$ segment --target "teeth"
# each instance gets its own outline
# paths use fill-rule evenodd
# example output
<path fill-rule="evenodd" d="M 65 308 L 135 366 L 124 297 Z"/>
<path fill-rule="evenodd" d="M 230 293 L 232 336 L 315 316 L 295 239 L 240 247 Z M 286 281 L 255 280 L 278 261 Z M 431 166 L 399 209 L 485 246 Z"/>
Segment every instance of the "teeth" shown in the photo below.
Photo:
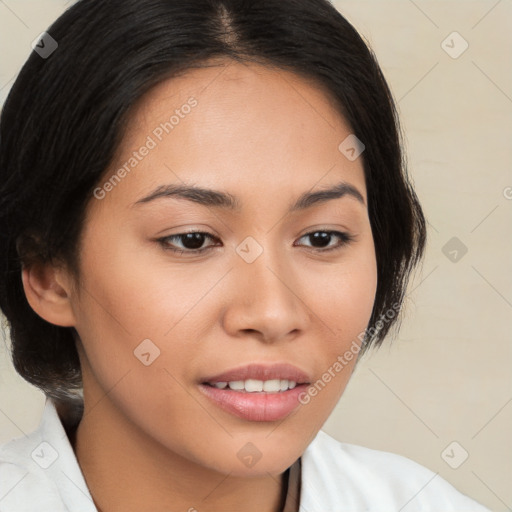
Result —
<path fill-rule="evenodd" d="M 253 379 L 248 379 L 244 381 L 217 382 L 211 385 L 219 389 L 224 389 L 228 388 L 235 391 L 256 392 L 261 392 L 276 393 L 292 389 L 296 387 L 296 382 L 294 381 L 283 379 L 284 380 L 276 379 L 264 381 Z"/>
<path fill-rule="evenodd" d="M 263 391 L 263 381 L 256 380 L 252 379 L 247 379 L 245 382 L 245 390 L 248 392 L 259 392 Z"/>
<path fill-rule="evenodd" d="M 229 388 L 233 390 L 244 390 L 244 381 L 233 381 L 228 383 Z"/>
<path fill-rule="evenodd" d="M 270 380 L 262 382 L 263 391 L 268 392 L 273 392 L 275 393 L 280 391 L 280 385 L 281 381 L 278 379 L 273 379 L 275 380 Z"/>

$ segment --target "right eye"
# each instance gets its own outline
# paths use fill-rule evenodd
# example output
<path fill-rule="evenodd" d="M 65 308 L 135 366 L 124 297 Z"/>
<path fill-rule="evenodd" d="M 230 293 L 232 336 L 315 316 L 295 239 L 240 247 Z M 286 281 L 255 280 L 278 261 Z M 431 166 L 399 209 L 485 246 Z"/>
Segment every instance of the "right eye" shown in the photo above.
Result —
<path fill-rule="evenodd" d="M 194 254 L 199 254 L 216 246 L 214 245 L 208 245 L 204 248 L 203 245 L 206 239 L 219 240 L 209 233 L 198 231 L 190 231 L 190 232 L 175 234 L 157 239 L 159 243 L 165 250 L 169 250 L 179 254 L 187 253 Z M 176 242 L 181 243 L 181 247 L 175 248 Z"/>

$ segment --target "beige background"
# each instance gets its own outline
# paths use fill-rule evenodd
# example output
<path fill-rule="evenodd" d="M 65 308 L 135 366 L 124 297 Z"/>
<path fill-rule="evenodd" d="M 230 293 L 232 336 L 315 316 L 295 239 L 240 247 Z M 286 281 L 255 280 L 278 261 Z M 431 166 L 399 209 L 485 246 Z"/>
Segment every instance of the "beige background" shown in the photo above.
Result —
<path fill-rule="evenodd" d="M 512 65 L 511 52 L 512 2 L 508 0 L 448 1 L 416 0 L 341 0 L 334 3 L 372 45 L 398 102 L 408 146 L 410 169 L 429 222 L 429 245 L 424 265 L 409 290 L 407 315 L 397 339 L 362 359 L 342 399 L 323 429 L 339 440 L 402 454 L 432 469 L 467 494 L 497 512 L 512 509 L 512 435 L 511 315 L 512 311 L 511 233 L 512 185 Z M 2 104 L 19 69 L 31 50 L 30 43 L 70 4 L 62 0 L 0 0 L 0 100 Z M 45 396 L 15 374 L 6 355 L 5 334 L 0 343 L 0 443 L 37 427 Z M 469 249 L 453 263 L 443 252 L 443 247 L 454 236 Z M 470 457 L 457 469 L 452 469 L 442 457 L 443 450 L 455 440 L 451 460 L 457 462 L 465 449 Z M 446 38 L 456 30 L 470 47 L 456 59 L 447 54 L 463 49 L 464 41 L 456 35 Z"/>

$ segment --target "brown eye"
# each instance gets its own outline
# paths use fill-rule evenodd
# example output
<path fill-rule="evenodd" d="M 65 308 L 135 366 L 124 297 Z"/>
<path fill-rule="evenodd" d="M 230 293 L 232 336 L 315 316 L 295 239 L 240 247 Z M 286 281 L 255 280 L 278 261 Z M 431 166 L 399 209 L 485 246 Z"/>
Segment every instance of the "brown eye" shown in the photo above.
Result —
<path fill-rule="evenodd" d="M 320 230 L 308 233 L 300 239 L 309 239 L 311 245 L 306 245 L 314 250 L 322 252 L 338 249 L 350 243 L 354 238 L 354 237 L 345 232 L 333 231 L 324 231 Z M 339 241 L 333 245 L 331 242 L 336 242 L 336 238 Z"/>
<path fill-rule="evenodd" d="M 182 233 L 171 235 L 157 240 L 166 250 L 170 250 L 180 254 L 188 252 L 192 254 L 198 254 L 215 246 L 213 245 L 208 245 L 204 248 L 203 245 L 207 239 L 216 239 L 210 233 L 195 231 L 194 232 Z M 174 246 L 178 245 L 178 247 Z"/>

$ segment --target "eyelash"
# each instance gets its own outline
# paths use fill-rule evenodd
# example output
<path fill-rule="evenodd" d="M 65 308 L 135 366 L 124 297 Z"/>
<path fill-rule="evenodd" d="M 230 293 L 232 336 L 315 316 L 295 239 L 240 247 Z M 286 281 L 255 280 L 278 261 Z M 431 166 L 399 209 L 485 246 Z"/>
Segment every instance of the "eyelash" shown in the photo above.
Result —
<path fill-rule="evenodd" d="M 218 239 L 209 233 L 197 230 L 194 230 L 186 232 L 172 235 L 157 239 L 156 241 L 166 250 L 179 254 L 188 253 L 186 254 L 198 255 L 217 246 L 209 246 L 197 249 L 177 249 L 169 245 L 169 240 L 175 240 L 185 236 L 188 234 L 198 233 L 204 235 L 208 238 L 218 240 Z M 339 250 L 352 242 L 356 238 L 348 233 L 332 230 L 315 230 L 301 236 L 300 238 L 304 238 L 317 233 L 328 233 L 326 234 L 337 236 L 341 241 L 338 245 L 326 249 L 310 247 L 313 252 L 320 253 L 324 253 Z"/>

